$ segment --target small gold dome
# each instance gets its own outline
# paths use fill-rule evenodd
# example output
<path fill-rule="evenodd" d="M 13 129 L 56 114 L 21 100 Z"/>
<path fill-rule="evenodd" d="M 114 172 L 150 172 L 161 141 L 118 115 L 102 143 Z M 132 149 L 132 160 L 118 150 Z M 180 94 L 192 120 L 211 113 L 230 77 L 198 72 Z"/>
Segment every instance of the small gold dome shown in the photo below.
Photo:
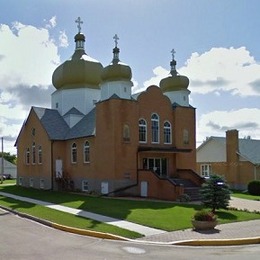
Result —
<path fill-rule="evenodd" d="M 103 81 L 107 81 L 124 80 L 131 80 L 132 76 L 131 68 L 127 65 L 119 62 L 120 63 L 113 63 L 104 68 L 102 72 L 101 77 Z"/>
<path fill-rule="evenodd" d="M 170 76 L 161 80 L 160 83 L 160 87 L 163 93 L 164 92 L 175 91 L 180 90 L 187 89 L 189 84 L 189 79 L 185 76 L 177 75 L 175 76 Z"/>
<path fill-rule="evenodd" d="M 172 60 L 170 63 L 171 69 L 170 74 L 172 75 L 168 77 L 161 80 L 159 85 L 163 93 L 173 91 L 183 90 L 188 88 L 189 83 L 189 79 L 185 76 L 179 75 L 176 69 L 176 64 L 177 64 L 174 58 L 175 51 L 173 48 L 171 52 L 172 54 Z"/>

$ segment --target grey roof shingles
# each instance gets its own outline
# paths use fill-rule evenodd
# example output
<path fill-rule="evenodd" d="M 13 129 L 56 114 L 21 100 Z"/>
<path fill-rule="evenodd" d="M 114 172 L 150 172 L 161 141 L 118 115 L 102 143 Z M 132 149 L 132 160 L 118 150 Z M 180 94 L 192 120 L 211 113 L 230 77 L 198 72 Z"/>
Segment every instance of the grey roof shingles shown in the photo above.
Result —
<path fill-rule="evenodd" d="M 90 136 L 95 134 L 96 113 L 96 109 L 94 108 L 86 115 L 74 126 L 73 126 L 67 134 L 66 137 L 66 139 L 70 139 L 83 137 Z"/>
<path fill-rule="evenodd" d="M 239 155 L 243 157 L 247 160 L 254 164 L 260 164 L 260 140 L 252 139 L 248 139 L 244 138 L 246 139 L 239 139 L 239 150 L 237 151 Z M 212 140 L 214 140 L 226 147 L 226 138 L 224 137 L 219 137 L 211 136 L 208 140 L 201 145 L 201 146 L 197 148 L 200 149 L 209 141 Z"/>
<path fill-rule="evenodd" d="M 93 109 L 86 115 L 74 126 L 70 129 L 66 122 L 57 110 L 37 107 L 32 107 L 35 112 L 51 140 L 65 140 L 83 137 L 90 136 L 95 134 L 95 121 L 96 112 L 95 108 Z"/>
<path fill-rule="evenodd" d="M 35 112 L 48 135 L 51 140 L 64 140 L 64 139 L 66 135 L 69 130 L 69 127 L 64 120 L 57 110 L 37 107 L 33 107 L 34 112 Z"/>

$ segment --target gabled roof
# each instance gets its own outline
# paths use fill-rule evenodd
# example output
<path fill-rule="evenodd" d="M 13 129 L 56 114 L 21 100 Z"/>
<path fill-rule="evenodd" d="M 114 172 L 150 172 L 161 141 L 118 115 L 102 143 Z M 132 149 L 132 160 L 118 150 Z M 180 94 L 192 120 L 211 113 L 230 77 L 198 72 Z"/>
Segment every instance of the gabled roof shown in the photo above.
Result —
<path fill-rule="evenodd" d="M 32 110 L 35 112 L 48 135 L 51 140 L 63 140 L 69 130 L 69 127 L 64 120 L 57 110 L 37 107 L 32 107 Z"/>
<path fill-rule="evenodd" d="M 66 139 L 70 139 L 77 138 L 94 135 L 95 134 L 96 110 L 94 107 L 90 112 L 86 115 L 74 126 L 73 126 L 67 134 L 66 137 Z"/>
<path fill-rule="evenodd" d="M 254 164 L 260 164 L 260 140 L 252 139 L 239 139 L 239 149 L 237 152 L 240 156 Z M 197 148 L 197 152 L 198 151 L 208 144 L 210 142 L 214 141 L 218 143 L 226 149 L 226 138 L 224 137 L 217 137 L 211 136 Z"/>
<path fill-rule="evenodd" d="M 65 114 L 64 116 L 71 115 L 71 114 L 74 115 L 78 115 L 83 116 L 84 114 L 74 107 L 72 108 L 66 113 Z"/>

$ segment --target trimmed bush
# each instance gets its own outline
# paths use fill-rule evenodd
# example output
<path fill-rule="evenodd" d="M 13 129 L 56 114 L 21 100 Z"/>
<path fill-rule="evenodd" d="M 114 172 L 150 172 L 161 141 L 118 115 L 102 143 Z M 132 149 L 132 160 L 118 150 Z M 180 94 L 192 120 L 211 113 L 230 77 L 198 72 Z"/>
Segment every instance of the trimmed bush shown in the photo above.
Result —
<path fill-rule="evenodd" d="M 260 196 L 260 181 L 256 180 L 249 182 L 248 185 L 248 193 L 252 195 L 256 195 Z"/>

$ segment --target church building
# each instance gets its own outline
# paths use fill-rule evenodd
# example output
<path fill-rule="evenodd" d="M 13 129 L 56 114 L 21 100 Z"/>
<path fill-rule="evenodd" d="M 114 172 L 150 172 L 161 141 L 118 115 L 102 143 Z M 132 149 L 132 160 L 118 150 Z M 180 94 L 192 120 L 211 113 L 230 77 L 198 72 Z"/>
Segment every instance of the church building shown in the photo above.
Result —
<path fill-rule="evenodd" d="M 184 194 L 200 186 L 202 179 L 196 172 L 195 108 L 189 104 L 189 79 L 177 73 L 173 50 L 169 76 L 161 80 L 159 86 L 151 86 L 141 93 L 133 94 L 131 90 L 133 85 L 131 68 L 120 61 L 117 34 L 114 38 L 115 45 L 111 64 L 105 67 L 98 61 L 90 57 L 85 51 L 85 36 L 81 32 L 81 22 L 78 18 L 78 32 L 75 36 L 75 50 L 71 58 L 57 67 L 52 76 L 53 85 L 56 89 L 51 97 L 51 108 L 32 107 L 22 127 L 16 142 L 17 152 L 17 184 L 26 187 L 49 190 L 67 190 L 112 196 L 138 196 L 168 200 L 175 200 Z"/>

